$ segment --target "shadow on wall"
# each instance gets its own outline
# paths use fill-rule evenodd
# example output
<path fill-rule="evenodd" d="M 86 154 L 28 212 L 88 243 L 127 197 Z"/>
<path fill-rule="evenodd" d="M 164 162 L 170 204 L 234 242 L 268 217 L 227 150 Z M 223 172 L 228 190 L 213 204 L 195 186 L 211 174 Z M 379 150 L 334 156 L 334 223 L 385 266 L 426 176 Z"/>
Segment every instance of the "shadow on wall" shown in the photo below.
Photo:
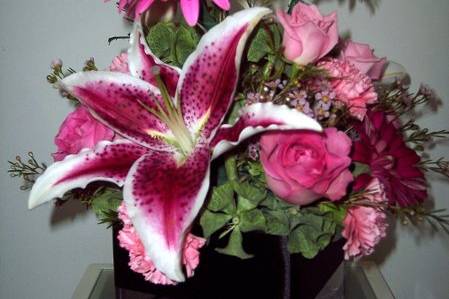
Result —
<path fill-rule="evenodd" d="M 79 218 L 87 218 L 89 211 L 86 207 L 86 205 L 79 200 L 69 200 L 63 202 L 58 200 L 57 204 L 53 207 L 52 213 L 50 219 L 50 226 L 52 231 L 59 229 L 65 225 L 70 224 L 76 220 L 82 220 Z"/>
<path fill-rule="evenodd" d="M 346 3 L 348 4 L 350 11 L 353 11 L 356 7 L 357 4 L 363 4 L 367 6 L 371 12 L 371 13 L 375 13 L 376 8 L 378 7 L 381 1 L 382 0 L 312 0 L 313 3 L 318 5 L 323 3 L 330 2 L 338 1 L 339 4 L 342 5 Z"/>

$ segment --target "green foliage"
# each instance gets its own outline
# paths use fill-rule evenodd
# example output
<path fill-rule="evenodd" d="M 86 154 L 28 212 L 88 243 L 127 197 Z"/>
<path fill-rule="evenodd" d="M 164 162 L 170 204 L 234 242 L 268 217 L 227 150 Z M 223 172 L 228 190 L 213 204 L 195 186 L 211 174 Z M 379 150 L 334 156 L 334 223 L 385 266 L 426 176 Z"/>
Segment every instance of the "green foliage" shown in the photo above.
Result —
<path fill-rule="evenodd" d="M 289 235 L 288 248 L 291 253 L 301 253 L 305 258 L 314 258 L 318 252 L 326 247 L 335 235 L 337 224 L 334 219 L 332 212 L 322 211 L 320 209 L 312 207 L 303 209 L 300 212 L 293 216 L 295 218 L 294 225 Z"/>
<path fill-rule="evenodd" d="M 121 190 L 112 188 L 99 188 L 89 199 L 90 206 L 96 215 L 100 223 L 109 223 L 110 225 L 114 224 L 117 220 L 117 210 L 120 205 L 122 201 L 122 194 Z"/>
<path fill-rule="evenodd" d="M 267 25 L 262 22 L 256 33 L 249 46 L 247 56 L 248 61 L 255 63 L 257 63 L 267 56 L 278 56 L 279 50 L 281 46 L 281 37 L 279 29 L 277 24 Z"/>
<path fill-rule="evenodd" d="M 199 41 L 200 37 L 195 29 L 183 24 L 177 26 L 172 22 L 161 22 L 151 27 L 146 37 L 146 40 L 152 52 L 163 61 L 167 63 L 181 67 L 187 58 L 195 49 Z"/>
<path fill-rule="evenodd" d="M 245 159 L 239 160 L 237 156 L 230 156 L 225 163 L 228 180 L 224 183 L 214 188 L 206 210 L 202 214 L 200 221 L 205 238 L 215 233 L 220 233 L 219 238 L 229 235 L 227 247 L 216 250 L 222 253 L 244 258 L 252 256 L 245 252 L 242 243 L 244 233 L 259 232 L 280 236 L 288 236 L 288 247 L 291 253 L 300 253 L 308 258 L 313 258 L 318 252 L 326 247 L 333 238 L 346 213 L 344 208 L 331 202 L 323 202 L 317 207 L 300 208 L 299 206 L 286 203 L 266 189 L 264 172 L 259 162 L 251 161 Z"/>
<path fill-rule="evenodd" d="M 224 248 L 217 248 L 216 251 L 225 254 L 238 257 L 242 259 L 246 259 L 254 257 L 253 256 L 253 255 L 246 253 L 242 246 L 243 238 L 242 234 L 239 228 L 238 227 L 234 229 L 230 235 L 228 243 L 226 247 Z"/>

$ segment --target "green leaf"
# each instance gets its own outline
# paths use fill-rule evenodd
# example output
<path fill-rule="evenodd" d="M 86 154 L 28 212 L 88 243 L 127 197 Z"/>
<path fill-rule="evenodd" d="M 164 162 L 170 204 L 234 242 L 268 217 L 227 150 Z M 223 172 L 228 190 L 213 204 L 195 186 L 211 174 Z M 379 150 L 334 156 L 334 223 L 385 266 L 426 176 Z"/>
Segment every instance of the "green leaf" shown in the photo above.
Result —
<path fill-rule="evenodd" d="M 105 188 L 107 189 L 102 189 L 93 195 L 90 204 L 92 209 L 96 215 L 99 221 L 103 221 L 105 218 L 109 218 L 111 211 L 117 211 L 118 208 L 122 201 L 122 193 L 120 190 L 109 188 Z"/>
<path fill-rule="evenodd" d="M 370 173 L 370 169 L 369 165 L 357 162 L 354 162 L 354 168 L 352 172 L 353 176 L 356 177 L 362 174 L 368 173 L 368 174 Z"/>
<path fill-rule="evenodd" d="M 268 193 L 266 197 L 260 204 L 262 206 L 266 207 L 271 210 L 288 209 L 292 207 L 297 207 L 284 201 L 276 196 L 270 192 L 271 193 Z"/>
<path fill-rule="evenodd" d="M 247 59 L 251 62 L 257 63 L 258 62 L 264 57 L 268 54 L 273 52 L 272 48 L 270 47 L 271 39 L 269 35 L 264 26 L 260 26 L 256 34 L 249 47 L 247 55 Z"/>
<path fill-rule="evenodd" d="M 291 253 L 301 253 L 305 257 L 310 259 L 316 256 L 320 249 L 320 244 L 318 243 L 318 239 L 320 235 L 320 232 L 311 226 L 307 225 L 300 225 L 290 233 L 288 243 L 288 248 Z"/>
<path fill-rule="evenodd" d="M 331 216 L 334 222 L 338 224 L 342 224 L 347 212 L 345 208 L 341 205 L 337 205 L 331 202 L 322 202 L 324 203 L 320 203 L 319 208 L 322 212 L 326 213 L 330 213 Z"/>
<path fill-rule="evenodd" d="M 205 210 L 201 216 L 200 220 L 200 224 L 202 228 L 204 236 L 204 237 L 209 238 L 212 234 L 220 229 L 228 223 L 232 218 L 232 216 L 226 214 L 220 213 L 214 213 L 208 210 Z"/>
<path fill-rule="evenodd" d="M 267 193 L 265 189 L 261 189 L 251 185 L 247 182 L 242 183 L 235 181 L 231 181 L 234 191 L 239 195 L 238 199 L 237 208 L 240 211 L 248 210 L 257 207 L 260 202 L 266 197 Z"/>
<path fill-rule="evenodd" d="M 273 211 L 271 210 L 263 210 L 263 213 L 265 217 L 266 221 L 266 223 L 265 232 L 269 234 L 282 236 L 286 236 L 288 235 L 290 231 L 289 226 L 289 220 L 286 211 L 280 210 Z"/>
<path fill-rule="evenodd" d="M 242 245 L 243 237 L 241 232 L 237 226 L 232 232 L 230 236 L 229 241 L 226 247 L 224 248 L 217 248 L 216 251 L 220 253 L 229 255 L 241 258 L 242 259 L 246 259 L 251 258 L 254 256 L 253 255 L 246 253 Z"/>
<path fill-rule="evenodd" d="M 195 50 L 197 45 L 199 41 L 199 36 L 195 29 L 189 26 L 181 25 L 178 29 L 176 33 L 175 50 L 176 61 L 178 65 L 182 66 L 189 55 Z"/>
<path fill-rule="evenodd" d="M 234 192 L 233 185 L 229 181 L 224 184 L 213 188 L 211 199 L 208 205 L 208 209 L 214 212 L 219 212 L 221 211 L 231 215 L 235 213 L 236 209 L 234 201 Z"/>
<path fill-rule="evenodd" d="M 261 211 L 257 209 L 253 209 L 253 210 L 246 211 L 240 214 L 240 218 L 239 227 L 242 232 L 246 232 L 258 230 L 265 230 L 266 223 L 264 215 Z"/>
<path fill-rule="evenodd" d="M 209 8 L 205 2 L 206 1 L 201 1 L 201 12 L 199 20 L 200 25 L 201 24 L 208 30 L 218 24 L 218 20 L 213 16 L 214 8 Z"/>
<path fill-rule="evenodd" d="M 171 56 L 171 50 L 175 41 L 176 31 L 175 25 L 170 22 L 160 22 L 150 28 L 148 33 L 146 37 L 146 40 L 151 50 L 156 56 L 165 61 Z"/>

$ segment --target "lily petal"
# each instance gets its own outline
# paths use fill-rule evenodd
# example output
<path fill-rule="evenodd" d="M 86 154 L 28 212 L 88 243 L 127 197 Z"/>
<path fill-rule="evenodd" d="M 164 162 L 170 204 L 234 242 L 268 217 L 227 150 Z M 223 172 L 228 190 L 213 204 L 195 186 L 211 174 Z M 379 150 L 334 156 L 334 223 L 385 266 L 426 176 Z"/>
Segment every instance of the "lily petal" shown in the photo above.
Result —
<path fill-rule="evenodd" d="M 154 262 L 155 266 L 169 278 L 175 281 L 184 281 L 184 275 L 181 268 L 181 256 L 185 234 L 202 206 L 209 187 L 210 150 L 206 148 L 197 148 L 181 165 L 170 152 L 150 152 L 141 158 L 132 166 L 124 185 L 124 198 L 129 216 L 145 248 L 148 257 Z"/>
<path fill-rule="evenodd" d="M 144 106 L 148 107 L 152 109 L 156 109 L 156 101 L 162 104 L 162 101 L 159 90 L 152 85 L 144 81 L 125 74 L 114 72 L 105 72 L 98 71 L 94 72 L 83 72 L 74 74 L 62 80 L 60 83 L 63 88 L 78 99 L 83 104 L 88 107 L 93 116 L 115 131 L 129 139 L 143 146 L 157 150 L 172 150 L 163 139 L 171 139 L 171 133 L 165 124 L 155 116 L 144 108 Z"/>
<path fill-rule="evenodd" d="M 234 125 L 225 125 L 221 126 L 211 144 L 213 148 L 213 159 L 217 157 L 237 145 L 244 140 L 261 132 L 275 130 L 305 130 L 322 131 L 320 124 L 310 117 L 294 109 L 291 109 L 284 105 L 276 105 L 272 103 L 257 103 L 247 106 L 240 111 L 241 115 Z"/>
<path fill-rule="evenodd" d="M 36 181 L 30 193 L 28 207 L 31 209 L 52 199 L 62 197 L 64 193 L 75 188 L 83 188 L 88 184 L 95 181 L 107 181 L 122 186 L 130 168 L 136 160 L 146 153 L 147 149 L 136 144 L 124 140 L 113 142 L 103 141 L 98 144 L 95 150 L 82 150 L 79 154 L 67 156 L 64 160 L 52 164 Z"/>
<path fill-rule="evenodd" d="M 245 43 L 249 35 L 260 19 L 272 11 L 266 8 L 257 7 L 241 11 L 227 18 L 203 36 L 195 51 L 190 55 L 184 65 L 178 85 L 177 97 L 180 101 L 183 117 L 188 128 L 195 134 L 201 129 L 203 138 L 209 140 L 221 123 L 232 101 L 237 84 L 240 62 Z"/>
<path fill-rule="evenodd" d="M 166 64 L 154 55 L 147 44 L 143 33 L 142 26 L 140 21 L 135 21 L 134 29 L 130 37 L 130 47 L 128 51 L 128 60 L 130 73 L 134 76 L 150 83 L 155 86 L 158 86 L 153 73 L 152 67 L 157 66 L 160 68 L 160 75 L 166 86 L 171 97 L 174 96 L 176 91 L 176 87 L 179 79 L 180 69 Z"/>

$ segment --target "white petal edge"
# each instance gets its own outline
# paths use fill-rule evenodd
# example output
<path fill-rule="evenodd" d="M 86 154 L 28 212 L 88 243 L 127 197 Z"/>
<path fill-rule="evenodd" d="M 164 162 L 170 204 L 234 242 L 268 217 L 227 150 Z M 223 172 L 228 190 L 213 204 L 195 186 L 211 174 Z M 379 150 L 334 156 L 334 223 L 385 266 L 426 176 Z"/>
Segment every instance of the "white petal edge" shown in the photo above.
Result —
<path fill-rule="evenodd" d="M 145 156 L 137 160 L 131 168 L 125 181 L 123 190 L 124 200 L 128 214 L 138 234 L 140 239 L 144 246 L 147 255 L 155 265 L 155 267 L 170 279 L 177 282 L 185 282 L 185 276 L 182 270 L 182 258 L 183 248 L 181 247 L 179 251 L 168 250 L 163 244 L 166 244 L 166 241 L 157 230 L 149 226 L 145 222 L 145 217 L 143 217 L 138 208 L 134 205 L 134 201 L 132 193 L 132 177 L 139 163 Z M 205 199 L 209 189 L 210 179 L 210 165 L 209 165 L 199 192 L 197 198 L 189 216 L 184 223 L 192 223 L 203 205 Z M 184 227 L 183 233 L 185 239 L 185 234 L 189 227 Z"/>
<path fill-rule="evenodd" d="M 39 176 L 31 189 L 28 202 L 28 208 L 32 209 L 55 198 L 60 198 L 68 191 L 77 188 L 85 188 L 90 183 L 96 181 L 105 181 L 114 183 L 120 187 L 123 186 L 124 181 L 106 177 L 100 177 L 94 176 L 77 178 L 72 180 L 68 183 L 64 183 L 56 186 L 54 184 L 60 180 L 64 175 L 64 174 L 80 164 L 87 156 L 109 145 L 122 144 L 134 144 L 124 140 L 114 142 L 104 141 L 99 142 L 95 149 L 96 150 L 84 149 L 75 155 L 68 155 L 61 161 L 56 162 L 49 166 L 42 175 Z"/>
<path fill-rule="evenodd" d="M 277 122 L 283 122 L 283 124 L 273 124 L 265 127 L 263 126 L 249 126 L 242 130 L 237 141 L 233 142 L 226 140 L 222 140 L 217 143 L 213 149 L 212 160 L 218 157 L 227 151 L 238 145 L 241 142 L 250 137 L 262 132 L 277 130 L 311 130 L 320 132 L 323 130 L 320 124 L 314 119 L 294 109 L 292 109 L 285 105 L 276 105 L 272 103 L 256 103 L 243 108 L 240 111 L 240 115 L 254 115 L 254 119 L 261 118 L 270 118 Z M 230 128 L 232 125 L 225 124 L 220 128 Z M 238 118 L 235 123 L 239 122 Z"/>

